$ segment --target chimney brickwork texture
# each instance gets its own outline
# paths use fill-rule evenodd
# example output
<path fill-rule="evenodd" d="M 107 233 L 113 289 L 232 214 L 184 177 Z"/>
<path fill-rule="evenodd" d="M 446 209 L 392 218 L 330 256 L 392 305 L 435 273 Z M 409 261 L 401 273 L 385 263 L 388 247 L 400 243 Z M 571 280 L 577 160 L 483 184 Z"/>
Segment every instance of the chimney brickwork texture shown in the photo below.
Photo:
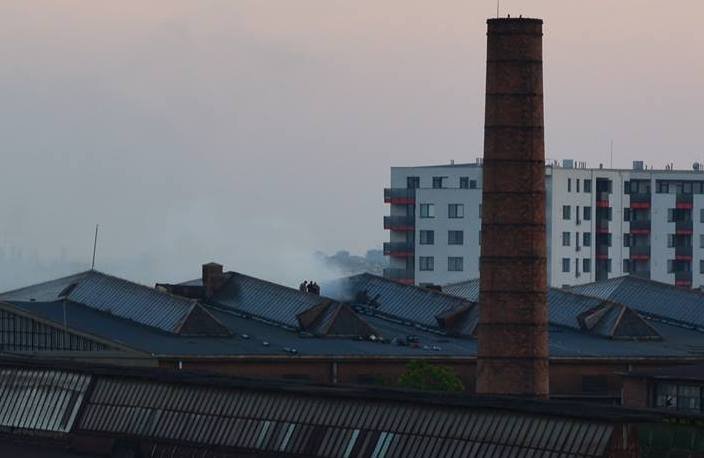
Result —
<path fill-rule="evenodd" d="M 482 237 L 480 265 L 480 324 L 478 329 L 479 347 L 477 378 L 477 394 L 508 395 L 547 399 L 549 394 L 548 355 L 547 280 L 545 204 L 542 50 L 542 19 L 488 19 L 486 100 L 483 172 Z"/>

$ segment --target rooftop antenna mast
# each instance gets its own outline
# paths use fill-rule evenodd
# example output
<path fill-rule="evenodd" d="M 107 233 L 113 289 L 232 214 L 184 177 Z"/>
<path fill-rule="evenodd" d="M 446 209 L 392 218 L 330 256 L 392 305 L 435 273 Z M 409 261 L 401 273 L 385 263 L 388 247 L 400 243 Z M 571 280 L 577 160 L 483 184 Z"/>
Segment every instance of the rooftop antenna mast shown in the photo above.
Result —
<path fill-rule="evenodd" d="M 613 138 L 610 143 L 610 168 L 613 169 Z"/>
<path fill-rule="evenodd" d="M 96 224 L 94 238 L 94 244 L 92 257 L 91 270 L 94 270 L 95 264 L 96 252 L 97 246 L 97 242 L 99 226 L 100 225 Z"/>

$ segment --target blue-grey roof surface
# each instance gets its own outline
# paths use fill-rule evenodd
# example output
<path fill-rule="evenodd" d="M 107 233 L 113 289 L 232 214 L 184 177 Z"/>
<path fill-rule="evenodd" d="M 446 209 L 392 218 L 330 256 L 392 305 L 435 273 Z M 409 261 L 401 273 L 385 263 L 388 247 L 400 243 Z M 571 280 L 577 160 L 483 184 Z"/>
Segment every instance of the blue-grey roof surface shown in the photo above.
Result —
<path fill-rule="evenodd" d="M 355 303 L 358 294 L 365 291 L 367 296 L 378 304 L 375 308 L 376 312 L 408 322 L 415 323 L 428 327 L 437 328 L 438 324 L 436 316 L 446 311 L 467 305 L 467 301 L 462 298 L 432 290 L 403 284 L 370 274 L 365 273 L 324 283 L 321 287 L 322 293 L 339 301 Z"/>
<path fill-rule="evenodd" d="M 604 281 L 571 287 L 569 290 L 582 294 L 623 304 L 646 316 L 680 323 L 704 329 L 704 294 L 694 291 L 650 280 L 643 279 L 633 276 L 625 276 Z"/>
<path fill-rule="evenodd" d="M 313 294 L 238 273 L 228 272 L 229 279 L 216 293 L 209 301 L 225 308 L 232 309 L 245 314 L 255 316 L 271 322 L 278 323 L 293 328 L 298 328 L 297 315 L 304 311 L 329 299 Z M 197 280 L 185 284 L 197 284 Z"/>
<path fill-rule="evenodd" d="M 135 283 L 95 271 L 88 271 L 82 273 L 0 294 L 0 300 L 12 302 L 28 301 L 51 302 L 61 298 L 149 326 L 173 333 L 177 332 L 195 305 L 195 301 L 177 296 Z"/>

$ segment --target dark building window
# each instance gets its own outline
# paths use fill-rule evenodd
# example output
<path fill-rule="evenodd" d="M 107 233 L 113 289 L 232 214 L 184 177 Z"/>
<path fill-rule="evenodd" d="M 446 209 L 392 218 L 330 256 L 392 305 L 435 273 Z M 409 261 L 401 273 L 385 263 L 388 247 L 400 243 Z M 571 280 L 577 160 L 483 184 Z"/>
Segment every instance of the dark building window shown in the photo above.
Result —
<path fill-rule="evenodd" d="M 565 273 L 571 272 L 570 271 L 570 259 L 568 258 L 562 258 L 562 272 Z"/>
<path fill-rule="evenodd" d="M 629 208 L 624 208 L 623 214 L 623 218 L 624 222 L 626 222 L 631 221 L 631 209 Z"/>
<path fill-rule="evenodd" d="M 701 209 L 700 212 L 700 222 L 704 222 L 704 209 Z"/>
<path fill-rule="evenodd" d="M 562 235 L 562 245 L 565 246 L 570 246 L 570 232 L 563 232 Z"/>
<path fill-rule="evenodd" d="M 591 207 L 589 206 L 585 206 L 583 209 L 583 219 L 586 221 L 590 221 L 591 219 Z"/>
<path fill-rule="evenodd" d="M 420 217 L 423 218 L 433 218 L 435 217 L 434 204 L 420 204 Z"/>
<path fill-rule="evenodd" d="M 476 189 L 477 187 L 477 181 L 475 180 L 470 180 L 470 189 Z"/>
<path fill-rule="evenodd" d="M 434 231 L 432 230 L 420 230 L 419 235 L 419 244 L 424 245 L 433 245 L 434 243 Z"/>
<path fill-rule="evenodd" d="M 591 264 L 590 259 L 585 258 L 582 261 L 583 264 L 582 267 L 583 272 L 587 273 L 591 272 Z"/>
<path fill-rule="evenodd" d="M 584 182 L 583 189 L 585 193 L 591 193 L 591 185 L 592 183 L 590 179 L 584 179 Z"/>
<path fill-rule="evenodd" d="M 657 383 L 656 388 L 656 407 L 660 408 L 671 409 L 686 411 L 700 412 L 702 409 L 702 386 L 668 383 Z"/>
<path fill-rule="evenodd" d="M 419 258 L 419 270 L 422 271 L 433 271 L 434 269 L 434 257 L 430 256 L 429 257 L 421 256 Z"/>
<path fill-rule="evenodd" d="M 420 177 L 414 176 L 411 176 L 407 177 L 407 188 L 411 189 L 415 189 L 420 188 Z"/>
<path fill-rule="evenodd" d="M 691 261 L 681 260 L 673 260 L 671 259 L 667 261 L 668 263 L 667 268 L 668 266 L 668 273 L 686 273 L 691 272 Z"/>
<path fill-rule="evenodd" d="M 432 180 L 432 187 L 437 189 L 439 188 L 443 188 L 443 179 L 446 177 L 433 177 Z"/>
<path fill-rule="evenodd" d="M 704 260 L 700 260 L 700 273 L 703 274 L 704 274 Z"/>
<path fill-rule="evenodd" d="M 469 177 L 460 177 L 460 188 L 463 189 L 468 189 L 469 187 Z"/>
<path fill-rule="evenodd" d="M 583 233 L 583 246 L 588 247 L 592 246 L 591 245 L 591 233 L 587 232 Z"/>
<path fill-rule="evenodd" d="M 463 245 L 463 231 L 455 230 L 451 230 L 449 231 L 448 232 L 448 244 L 451 245 Z"/>
<path fill-rule="evenodd" d="M 570 192 L 571 192 L 571 182 L 572 184 L 571 178 L 568 178 L 567 181 L 567 191 Z"/>
<path fill-rule="evenodd" d="M 630 182 L 628 181 L 624 181 L 624 194 L 629 194 L 631 193 Z"/>
<path fill-rule="evenodd" d="M 448 257 L 448 271 L 453 272 L 459 272 L 463 271 L 463 257 Z"/>
<path fill-rule="evenodd" d="M 448 204 L 448 217 L 451 218 L 463 218 L 464 216 L 464 205 L 462 204 Z"/>
<path fill-rule="evenodd" d="M 630 267 L 631 267 L 629 259 L 624 259 L 623 262 L 623 272 L 626 273 L 630 273 L 631 271 Z"/>
<path fill-rule="evenodd" d="M 628 233 L 624 233 L 623 238 L 623 245 L 624 247 L 628 247 L 632 246 L 632 244 L 631 235 Z"/>
<path fill-rule="evenodd" d="M 577 179 L 575 179 L 576 191 L 578 194 L 580 191 L 580 181 L 577 177 Z"/>
<path fill-rule="evenodd" d="M 683 209 L 673 208 L 675 209 L 670 208 L 668 211 L 668 222 L 680 222 L 687 223 L 692 221 L 691 209 Z"/>
<path fill-rule="evenodd" d="M 563 205 L 562 211 L 563 215 L 563 220 L 570 220 L 571 218 L 571 207 L 568 205 Z"/>

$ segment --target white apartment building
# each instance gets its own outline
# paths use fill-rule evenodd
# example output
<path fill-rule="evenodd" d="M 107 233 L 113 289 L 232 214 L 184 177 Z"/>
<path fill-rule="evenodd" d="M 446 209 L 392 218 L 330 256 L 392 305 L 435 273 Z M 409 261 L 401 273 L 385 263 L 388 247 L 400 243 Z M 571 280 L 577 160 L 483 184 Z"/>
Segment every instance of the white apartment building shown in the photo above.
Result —
<path fill-rule="evenodd" d="M 631 169 L 586 168 L 586 164 L 567 160 L 561 163 L 551 162 L 546 165 L 546 218 L 548 249 L 548 278 L 551 286 L 575 285 L 630 274 L 685 287 L 704 287 L 704 167 L 695 163 L 692 170 L 654 169 L 645 167 L 639 160 Z M 411 284 L 447 284 L 479 277 L 482 184 L 481 160 L 473 164 L 459 164 L 413 167 L 392 167 L 390 188 L 385 189 L 384 198 L 390 205 L 390 215 L 384 218 L 384 228 L 390 231 L 389 242 L 384 244 L 384 253 L 390 257 L 390 266 L 384 273 L 385 277 Z"/>

